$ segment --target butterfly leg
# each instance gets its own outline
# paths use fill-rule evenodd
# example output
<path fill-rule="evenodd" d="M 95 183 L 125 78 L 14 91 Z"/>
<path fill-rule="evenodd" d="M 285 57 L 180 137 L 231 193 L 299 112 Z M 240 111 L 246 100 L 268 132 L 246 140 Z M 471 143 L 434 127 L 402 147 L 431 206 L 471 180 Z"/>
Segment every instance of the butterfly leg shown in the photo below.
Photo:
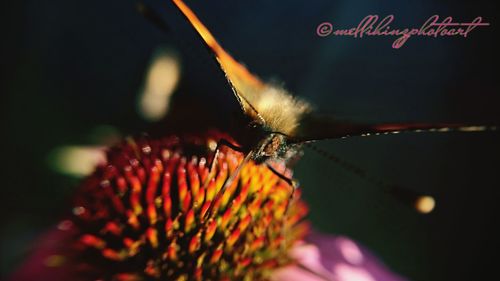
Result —
<path fill-rule="evenodd" d="M 286 229 L 286 225 L 289 209 L 290 204 L 294 197 L 295 191 L 298 187 L 299 186 L 297 181 L 291 178 L 289 178 L 283 174 L 279 172 L 268 163 L 266 163 L 268 169 L 281 179 L 288 183 L 288 185 L 292 188 L 285 208 L 284 218 L 282 230 L 282 237 L 286 237 L 285 233 Z M 286 250 L 287 241 L 285 239 L 281 245 L 283 250 Z"/>
<path fill-rule="evenodd" d="M 249 162 L 252 158 L 253 154 L 252 152 L 249 152 L 242 161 L 238 165 L 234 171 L 226 178 L 221 188 L 217 192 L 210 205 L 203 219 L 204 219 L 208 218 L 212 216 L 213 208 L 215 204 L 220 198 L 224 193 L 225 191 L 236 179 L 244 165 Z"/>
<path fill-rule="evenodd" d="M 228 147 L 233 150 L 239 152 L 244 153 L 244 151 L 242 147 L 232 144 L 231 142 L 225 139 L 220 139 L 217 144 L 213 158 L 210 161 L 209 166 L 208 164 L 209 169 L 209 173 L 210 175 L 213 171 L 214 166 L 215 167 L 220 150 L 222 146 L 224 146 Z M 208 180 L 210 177 L 207 178 L 207 179 Z"/>
<path fill-rule="evenodd" d="M 222 146 L 226 146 L 235 151 L 243 153 L 244 151 L 242 147 L 233 144 L 229 141 L 225 139 L 220 139 L 217 144 L 214 155 L 210 162 L 208 166 L 209 168 L 209 175 L 206 180 L 204 184 L 207 185 L 210 180 L 216 164 L 220 150 Z M 222 188 L 216 194 L 212 203 L 206 213 L 205 212 L 205 217 L 210 216 L 213 208 L 213 205 L 226 188 L 226 186 L 232 182 L 239 171 L 243 163 L 241 163 L 237 168 L 235 172 L 228 177 L 224 183 Z M 244 159 L 248 158 L 248 154 L 246 158 Z"/>
<path fill-rule="evenodd" d="M 290 200 L 293 198 L 295 191 L 298 187 L 299 185 L 297 181 L 291 178 L 289 178 L 283 174 L 279 172 L 268 163 L 266 165 L 271 171 L 272 172 L 281 179 L 288 183 L 291 188 L 292 186 L 292 189 L 290 195 Z"/>

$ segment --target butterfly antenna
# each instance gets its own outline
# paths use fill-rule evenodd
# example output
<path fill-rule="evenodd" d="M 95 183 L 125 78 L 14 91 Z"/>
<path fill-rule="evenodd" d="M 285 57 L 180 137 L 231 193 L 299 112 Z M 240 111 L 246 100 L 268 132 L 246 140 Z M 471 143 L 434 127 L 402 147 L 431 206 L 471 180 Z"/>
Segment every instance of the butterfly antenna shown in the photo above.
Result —
<path fill-rule="evenodd" d="M 362 179 L 378 187 L 383 191 L 398 199 L 400 201 L 406 205 L 411 206 L 419 212 L 425 214 L 430 213 L 435 207 L 435 199 L 431 196 L 422 194 L 412 190 L 388 183 L 385 181 L 368 173 L 364 170 L 355 165 L 336 156 L 331 153 L 320 148 L 310 143 L 303 144 L 322 156 L 332 161 L 344 169 L 356 175 Z"/>

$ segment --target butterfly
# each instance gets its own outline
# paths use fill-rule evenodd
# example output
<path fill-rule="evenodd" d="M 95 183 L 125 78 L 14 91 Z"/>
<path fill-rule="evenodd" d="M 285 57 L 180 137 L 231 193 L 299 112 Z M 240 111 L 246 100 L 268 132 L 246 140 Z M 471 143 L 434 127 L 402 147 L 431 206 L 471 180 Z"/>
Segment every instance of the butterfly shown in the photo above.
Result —
<path fill-rule="evenodd" d="M 343 167 L 355 173 L 403 201 L 413 205 L 421 203 L 425 205 L 423 212 L 432 210 L 434 202 L 432 197 L 422 195 L 395 185 L 390 185 L 368 175 L 363 171 L 355 166 L 314 146 L 313 143 L 319 141 L 341 139 L 357 136 L 367 136 L 391 134 L 396 134 L 404 132 L 446 132 L 455 131 L 466 132 L 489 131 L 497 130 L 497 126 L 476 125 L 449 123 L 389 123 L 375 124 L 350 122 L 333 118 L 326 118 L 316 113 L 312 105 L 305 100 L 295 96 L 278 84 L 264 81 L 231 56 L 220 44 L 196 14 L 181 0 L 171 0 L 173 4 L 189 23 L 202 43 L 218 64 L 219 71 L 225 76 L 227 89 L 224 93 L 231 93 L 239 106 L 239 111 L 234 119 L 238 121 L 236 129 L 232 129 L 232 136 L 238 144 L 223 139 L 219 140 L 215 153 L 215 160 L 220 147 L 226 146 L 245 154 L 245 158 L 233 175 L 232 179 L 247 161 L 251 161 L 268 166 L 273 172 L 287 182 L 295 189 L 298 185 L 296 181 L 286 175 L 286 168 L 296 161 L 300 155 L 303 146 L 308 146 L 338 163 Z M 143 13 L 154 22 L 161 22 L 160 18 L 150 10 L 143 8 Z M 165 24 L 161 23 L 160 28 L 166 29 Z M 230 185 L 231 178 L 225 186 Z"/>

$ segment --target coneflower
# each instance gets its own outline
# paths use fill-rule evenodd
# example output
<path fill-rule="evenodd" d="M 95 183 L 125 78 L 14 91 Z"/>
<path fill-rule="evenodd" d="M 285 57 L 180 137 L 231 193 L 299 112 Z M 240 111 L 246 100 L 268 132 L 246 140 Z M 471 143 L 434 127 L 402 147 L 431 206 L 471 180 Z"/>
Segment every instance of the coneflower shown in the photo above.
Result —
<path fill-rule="evenodd" d="M 109 151 L 106 164 L 101 166 L 83 183 L 74 207 L 74 220 L 79 232 L 78 242 L 81 253 L 77 258 L 100 277 L 109 280 L 260 280 L 268 278 L 273 269 L 293 262 L 288 253 L 289 248 L 305 235 L 307 227 L 302 221 L 307 212 L 306 206 L 300 199 L 300 191 L 291 196 L 291 187 L 263 165 L 257 165 L 251 162 L 245 165 L 232 183 L 221 191 L 229 176 L 233 174 L 243 158 L 242 154 L 222 147 L 211 172 L 207 164 L 213 160 L 215 146 L 220 137 L 219 133 L 205 136 L 179 138 L 174 136 L 156 140 L 144 138 L 131 139 Z"/>
<path fill-rule="evenodd" d="M 247 162 L 230 184 L 223 188 L 242 160 L 244 155 L 222 146 L 217 159 L 213 159 L 218 139 L 230 137 L 214 131 L 203 135 L 182 137 L 174 136 L 157 139 L 145 137 L 130 139 L 108 150 L 105 162 L 83 181 L 76 195 L 71 217 L 58 224 L 57 228 L 40 239 L 32 256 L 12 275 L 10 280 L 134 281 L 143 280 L 233 280 L 312 281 L 327 280 L 350 281 L 398 281 L 403 279 L 387 270 L 373 255 L 348 238 L 329 236 L 308 232 L 308 223 L 304 219 L 308 209 L 300 197 L 300 189 L 291 194 L 291 186 L 265 166 Z M 216 164 L 210 169 L 213 160 Z"/>

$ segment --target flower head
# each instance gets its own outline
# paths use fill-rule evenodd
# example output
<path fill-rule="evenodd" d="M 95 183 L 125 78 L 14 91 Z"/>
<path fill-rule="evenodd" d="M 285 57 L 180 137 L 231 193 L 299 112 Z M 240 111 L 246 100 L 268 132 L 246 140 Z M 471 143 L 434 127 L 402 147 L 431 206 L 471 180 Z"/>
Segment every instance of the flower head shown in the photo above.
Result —
<path fill-rule="evenodd" d="M 131 139 L 109 151 L 106 164 L 99 167 L 94 174 L 86 179 L 77 197 L 73 211 L 78 232 L 78 262 L 85 264 L 86 273 L 92 272 L 96 278 L 108 278 L 112 280 L 258 280 L 268 278 L 273 269 L 290 263 L 293 259 L 288 255 L 290 247 L 304 236 L 307 226 L 301 221 L 307 212 L 305 204 L 300 200 L 300 191 L 291 199 L 291 187 L 263 165 L 258 165 L 251 162 L 245 165 L 232 183 L 223 189 L 227 179 L 233 174 L 243 158 L 241 153 L 222 147 L 211 172 L 208 166 L 214 154 L 214 148 L 221 135 L 216 132 L 205 136 L 180 138 L 175 136 L 154 140 L 145 138 Z"/>
<path fill-rule="evenodd" d="M 303 219 L 308 210 L 300 198 L 300 189 L 290 198 L 291 187 L 266 167 L 252 162 L 245 164 L 232 183 L 226 186 L 226 180 L 233 174 L 243 158 L 241 154 L 225 147 L 221 148 L 213 169 L 209 168 L 218 139 L 230 137 L 214 132 L 200 136 L 178 137 L 174 136 L 158 139 L 142 138 L 130 139 L 108 151 L 105 163 L 100 165 L 92 175 L 85 179 L 77 194 L 71 218 L 61 222 L 55 230 L 50 231 L 38 241 L 31 257 L 12 275 L 10 280 L 67 280 L 80 281 L 99 280 L 122 281 L 151 280 L 255 280 L 292 281 L 296 280 L 379 281 L 400 281 L 405 279 L 392 273 L 366 249 L 347 238 L 308 233 L 308 225 Z"/>

